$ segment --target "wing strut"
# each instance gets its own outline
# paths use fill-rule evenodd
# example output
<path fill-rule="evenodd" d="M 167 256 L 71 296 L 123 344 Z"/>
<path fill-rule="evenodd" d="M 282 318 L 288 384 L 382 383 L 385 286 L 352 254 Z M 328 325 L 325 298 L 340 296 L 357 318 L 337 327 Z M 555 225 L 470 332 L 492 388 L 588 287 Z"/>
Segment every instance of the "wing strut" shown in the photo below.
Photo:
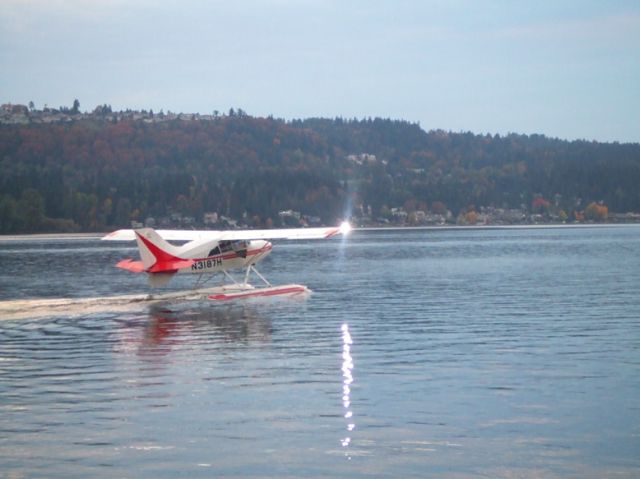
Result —
<path fill-rule="evenodd" d="M 246 271 L 244 284 L 248 283 L 249 276 L 251 271 L 253 271 L 259 279 L 260 278 L 268 287 L 272 286 L 270 282 L 256 269 L 254 265 L 249 265 L 251 266 L 248 266 Z"/>

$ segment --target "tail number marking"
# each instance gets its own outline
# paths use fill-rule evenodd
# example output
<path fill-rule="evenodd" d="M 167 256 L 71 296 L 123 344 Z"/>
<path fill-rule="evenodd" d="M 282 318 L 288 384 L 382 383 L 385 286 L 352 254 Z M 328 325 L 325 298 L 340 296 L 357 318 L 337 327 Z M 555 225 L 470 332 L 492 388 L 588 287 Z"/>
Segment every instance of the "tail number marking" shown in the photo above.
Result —
<path fill-rule="evenodd" d="M 210 269 L 215 267 L 222 266 L 222 258 L 213 258 L 211 259 L 201 260 L 197 261 L 191 265 L 192 272 L 194 271 L 206 269 Z"/>

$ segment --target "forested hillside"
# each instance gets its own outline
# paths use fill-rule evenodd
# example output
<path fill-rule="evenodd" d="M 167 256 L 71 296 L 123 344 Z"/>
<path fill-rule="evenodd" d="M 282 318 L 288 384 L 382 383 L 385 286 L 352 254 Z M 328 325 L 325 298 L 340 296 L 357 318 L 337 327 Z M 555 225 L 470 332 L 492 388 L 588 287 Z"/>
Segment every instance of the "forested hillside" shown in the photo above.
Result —
<path fill-rule="evenodd" d="M 390 217 L 391 211 L 450 213 L 448 219 L 490 207 L 541 212 L 562 211 L 567 218 L 595 203 L 611 212 L 640 211 L 640 144 L 605 144 L 581 141 L 570 142 L 533 135 L 490 136 L 422 130 L 418 124 L 388 120 L 307 119 L 288 122 L 233 113 L 205 120 L 184 118 L 168 120 L 150 116 L 140 119 L 107 119 L 94 117 L 62 122 L 0 125 L 0 232 L 69 231 L 95 231 L 129 226 L 131 221 L 180 222 L 188 218 L 192 224 L 201 224 L 205 213 L 213 212 L 251 226 L 275 226 L 292 219 L 277 213 L 291 209 L 313 223 L 333 224 L 347 214 L 371 222 Z"/>

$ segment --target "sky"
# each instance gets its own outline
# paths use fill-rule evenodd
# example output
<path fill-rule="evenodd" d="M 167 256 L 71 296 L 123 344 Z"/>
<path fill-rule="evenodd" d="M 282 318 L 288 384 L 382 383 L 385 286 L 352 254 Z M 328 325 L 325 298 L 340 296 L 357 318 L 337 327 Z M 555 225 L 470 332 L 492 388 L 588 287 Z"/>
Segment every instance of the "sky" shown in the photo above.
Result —
<path fill-rule="evenodd" d="M 78 98 L 82 112 L 107 103 L 115 110 L 124 109 L 203 113 L 241 108 L 250 115 L 283 118 L 333 117 L 354 118 L 380 117 L 419 122 L 423 129 L 496 134 L 540 134 L 569 140 L 582 139 L 609 142 L 640 142 L 640 1 L 608 0 L 422 0 L 224 0 L 0 0 L 0 103 L 35 104 L 35 108 L 69 106 Z"/>

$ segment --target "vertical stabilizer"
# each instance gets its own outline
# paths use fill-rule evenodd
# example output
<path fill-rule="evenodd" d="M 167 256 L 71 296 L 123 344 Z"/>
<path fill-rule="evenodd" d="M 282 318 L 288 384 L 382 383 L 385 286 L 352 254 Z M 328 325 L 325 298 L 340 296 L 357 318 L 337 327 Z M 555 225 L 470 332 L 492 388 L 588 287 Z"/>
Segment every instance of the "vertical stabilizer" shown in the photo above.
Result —
<path fill-rule="evenodd" d="M 135 229 L 136 239 L 141 259 L 146 270 L 158 263 L 178 261 L 181 259 L 177 256 L 177 248 L 166 241 L 154 230 L 150 228 Z"/>

